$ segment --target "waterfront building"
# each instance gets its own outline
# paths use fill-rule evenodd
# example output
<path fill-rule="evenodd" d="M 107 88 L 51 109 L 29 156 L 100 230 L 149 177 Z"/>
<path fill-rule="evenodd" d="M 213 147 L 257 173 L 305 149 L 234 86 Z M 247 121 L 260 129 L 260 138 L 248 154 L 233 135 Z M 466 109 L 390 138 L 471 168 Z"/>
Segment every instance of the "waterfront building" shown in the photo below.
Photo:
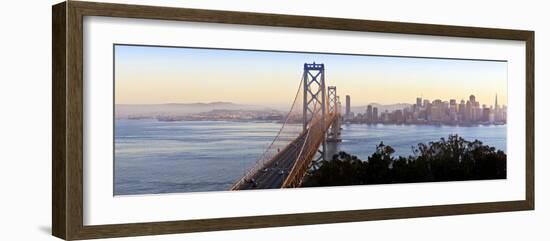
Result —
<path fill-rule="evenodd" d="M 425 120 L 430 121 L 431 121 L 432 117 L 431 119 L 432 104 L 428 101 L 430 100 L 424 100 L 425 116 Z"/>
<path fill-rule="evenodd" d="M 473 110 L 472 103 L 469 99 L 466 103 L 465 108 L 464 122 L 468 122 L 472 121 L 472 116 Z"/>
<path fill-rule="evenodd" d="M 351 115 L 351 99 L 350 95 L 346 95 L 346 106 L 345 115 L 348 119 L 349 118 L 351 117 L 350 113 Z"/>
<path fill-rule="evenodd" d="M 439 99 L 437 99 L 433 101 L 431 107 L 431 121 L 437 122 L 442 120 L 443 118 L 443 102 Z"/>
<path fill-rule="evenodd" d="M 490 120 L 491 108 L 486 106 L 487 105 L 483 105 L 482 108 L 481 121 L 484 122 L 489 122 Z"/>
<path fill-rule="evenodd" d="M 392 121 L 396 123 L 402 123 L 404 119 L 403 116 L 403 111 L 401 110 L 395 110 L 393 113 L 392 117 Z"/>
<path fill-rule="evenodd" d="M 372 122 L 373 120 L 373 115 L 372 111 L 373 113 L 372 106 L 370 105 L 368 105 L 366 111 L 366 118 L 367 122 Z"/>
<path fill-rule="evenodd" d="M 463 101 L 462 99 L 458 107 L 458 120 L 460 121 L 464 121 L 465 119 L 465 115 L 466 109 L 465 111 L 466 107 L 464 99 Z"/>

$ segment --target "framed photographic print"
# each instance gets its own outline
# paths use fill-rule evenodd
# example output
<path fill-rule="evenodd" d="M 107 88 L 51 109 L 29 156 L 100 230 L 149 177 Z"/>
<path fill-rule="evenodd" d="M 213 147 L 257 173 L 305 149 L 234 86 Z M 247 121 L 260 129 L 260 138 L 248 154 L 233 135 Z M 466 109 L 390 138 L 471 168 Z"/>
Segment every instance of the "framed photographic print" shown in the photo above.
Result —
<path fill-rule="evenodd" d="M 70 1 L 53 6 L 53 196 L 53 235 L 68 240 L 330 223 L 527 210 L 534 210 L 534 32 L 530 31 L 238 12 Z"/>

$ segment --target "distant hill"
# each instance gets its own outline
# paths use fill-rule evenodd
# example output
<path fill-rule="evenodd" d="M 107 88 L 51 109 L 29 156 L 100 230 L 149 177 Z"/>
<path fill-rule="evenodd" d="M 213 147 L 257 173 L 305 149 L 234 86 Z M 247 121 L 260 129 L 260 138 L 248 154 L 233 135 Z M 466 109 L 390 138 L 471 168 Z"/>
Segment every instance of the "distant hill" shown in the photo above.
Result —
<path fill-rule="evenodd" d="M 411 107 L 413 105 L 411 104 L 406 103 L 388 104 L 387 105 L 375 103 L 369 103 L 374 107 L 372 108 L 377 107 L 378 109 L 378 113 L 381 113 L 387 110 L 389 112 L 400 109 L 403 109 L 407 107 Z M 365 113 L 368 105 L 364 105 L 360 106 L 353 106 L 351 107 L 351 111 L 357 114 L 358 113 Z"/>
<path fill-rule="evenodd" d="M 177 103 L 155 104 L 119 104 L 115 105 L 115 118 L 119 119 L 134 118 L 153 118 L 160 115 L 180 116 L 216 110 L 238 110 L 261 111 L 263 110 L 268 111 L 272 111 L 273 109 L 264 106 L 254 105 L 238 104 L 230 102 L 215 102 L 203 103 L 200 102 L 196 103 Z"/>
<path fill-rule="evenodd" d="M 234 110 L 252 111 L 279 112 L 286 113 L 287 110 L 283 109 L 276 109 L 259 105 L 254 105 L 240 104 L 229 102 L 211 102 L 207 103 L 199 102 L 194 103 L 176 103 L 154 104 L 119 104 L 115 105 L 115 118 L 119 119 L 140 118 L 155 118 L 159 116 L 183 116 L 219 110 L 225 110 L 229 111 Z M 378 108 L 378 112 L 381 113 L 387 110 L 390 112 L 398 109 L 402 109 L 411 106 L 411 104 L 402 103 L 386 105 L 375 103 L 369 104 Z M 366 113 L 367 104 L 361 106 L 352 106 L 351 110 L 355 113 Z"/>

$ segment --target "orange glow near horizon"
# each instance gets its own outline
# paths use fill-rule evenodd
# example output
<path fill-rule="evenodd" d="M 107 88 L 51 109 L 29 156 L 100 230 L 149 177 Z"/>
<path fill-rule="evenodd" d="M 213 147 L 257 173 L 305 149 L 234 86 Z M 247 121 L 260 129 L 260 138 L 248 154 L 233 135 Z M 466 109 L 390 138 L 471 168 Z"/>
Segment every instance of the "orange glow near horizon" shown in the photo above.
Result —
<path fill-rule="evenodd" d="M 325 64 L 327 85 L 335 85 L 342 101 L 345 95 L 351 95 L 352 106 L 365 105 L 371 103 L 387 104 L 402 103 L 414 103 L 417 96 L 431 100 L 467 99 L 470 94 L 475 95 L 480 104 L 493 105 L 497 93 L 499 105 L 507 105 L 507 62 L 391 57 L 267 52 L 253 51 L 219 50 L 126 46 L 117 46 L 115 58 L 115 104 L 148 104 L 210 102 L 222 101 L 246 104 L 265 105 L 289 105 L 293 100 L 300 83 L 304 63 L 316 62 Z"/>

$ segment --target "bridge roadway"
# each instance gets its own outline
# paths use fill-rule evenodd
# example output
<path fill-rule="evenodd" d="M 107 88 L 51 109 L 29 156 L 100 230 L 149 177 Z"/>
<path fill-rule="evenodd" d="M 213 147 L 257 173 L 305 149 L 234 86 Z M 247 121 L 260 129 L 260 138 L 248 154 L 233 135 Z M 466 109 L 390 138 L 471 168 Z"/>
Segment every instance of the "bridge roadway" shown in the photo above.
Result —
<path fill-rule="evenodd" d="M 301 150 L 303 155 L 311 150 L 307 149 L 313 147 L 318 148 L 319 143 L 315 136 L 318 132 L 309 133 L 312 135 L 308 137 L 308 132 L 302 132 L 299 136 L 282 150 L 274 156 L 270 162 L 266 163 L 263 169 L 259 170 L 250 177 L 232 188 L 232 190 L 266 189 L 274 189 L 281 188 L 295 164 Z M 334 120 L 334 116 L 327 119 L 323 132 L 327 130 Z M 320 121 L 316 120 L 310 128 L 316 130 L 320 124 Z M 305 149 L 302 151 L 302 146 Z"/>
<path fill-rule="evenodd" d="M 237 188 L 238 190 L 261 189 L 276 189 L 281 187 L 293 166 L 307 137 L 307 132 L 303 132 L 296 139 L 277 154 L 270 162 L 266 164 L 265 168 L 259 171 L 249 179 L 244 182 Z"/>

